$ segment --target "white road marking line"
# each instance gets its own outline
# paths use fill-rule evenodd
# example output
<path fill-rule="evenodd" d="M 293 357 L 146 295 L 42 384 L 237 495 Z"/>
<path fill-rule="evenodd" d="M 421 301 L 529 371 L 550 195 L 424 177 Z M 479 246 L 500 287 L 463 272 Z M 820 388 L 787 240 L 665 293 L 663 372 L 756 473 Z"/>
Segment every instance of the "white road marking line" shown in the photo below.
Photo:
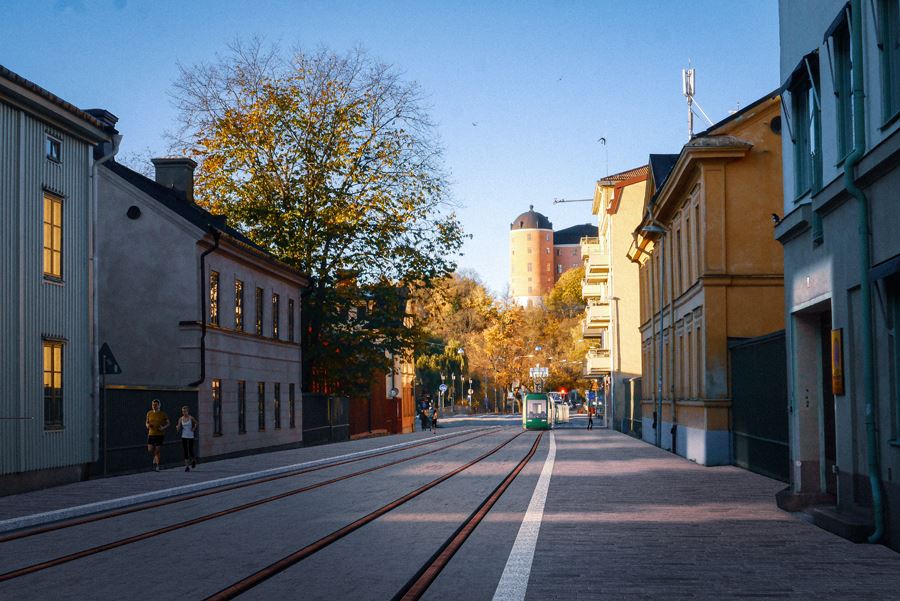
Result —
<path fill-rule="evenodd" d="M 547 496 L 555 459 L 556 448 L 554 434 L 550 431 L 550 444 L 548 454 L 527 510 L 494 595 L 492 601 L 523 601 L 525 597 Z"/>
<path fill-rule="evenodd" d="M 297 469 L 312 467 L 330 462 L 374 454 L 382 451 L 407 447 L 423 441 L 425 438 L 436 440 L 477 431 L 477 427 L 455 432 L 416 439 L 400 443 L 295 464 L 283 466 L 206 481 L 101 501 L 3 520 L 0 520 L 0 534 L 23 528 L 125 507 L 242 482 L 268 476 L 277 475 Z"/>

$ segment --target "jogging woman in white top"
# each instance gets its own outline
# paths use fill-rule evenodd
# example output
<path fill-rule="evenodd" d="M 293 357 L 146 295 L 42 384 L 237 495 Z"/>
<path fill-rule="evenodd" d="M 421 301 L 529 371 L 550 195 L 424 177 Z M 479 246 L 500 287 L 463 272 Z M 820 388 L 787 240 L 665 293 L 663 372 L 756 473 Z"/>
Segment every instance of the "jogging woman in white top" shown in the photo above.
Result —
<path fill-rule="evenodd" d="M 180 431 L 185 465 L 185 472 L 189 472 L 192 467 L 196 468 L 196 458 L 194 452 L 194 447 L 195 433 L 198 427 L 199 423 L 194 417 L 190 415 L 188 406 L 183 406 L 181 415 L 176 425 L 176 430 Z"/>

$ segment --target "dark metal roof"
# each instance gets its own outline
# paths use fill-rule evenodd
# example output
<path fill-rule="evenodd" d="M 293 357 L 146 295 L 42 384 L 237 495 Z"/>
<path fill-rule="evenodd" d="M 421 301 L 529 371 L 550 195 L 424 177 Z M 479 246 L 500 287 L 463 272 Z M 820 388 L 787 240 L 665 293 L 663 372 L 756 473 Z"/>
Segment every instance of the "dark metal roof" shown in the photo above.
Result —
<path fill-rule="evenodd" d="M 589 224 L 579 224 L 554 232 L 553 237 L 554 245 L 562 245 L 579 244 L 582 237 L 598 237 L 598 226 Z"/>
<path fill-rule="evenodd" d="M 657 190 L 661 188 L 671 171 L 680 155 L 678 154 L 649 154 L 649 166 L 653 176 L 655 186 Z"/>
<path fill-rule="evenodd" d="M 109 132 L 115 132 L 114 128 L 75 106 L 36 84 L 1 65 L 0 66 L 0 76 L 35 93 L 70 113 L 74 116 L 101 130 Z"/>
<path fill-rule="evenodd" d="M 258 255 L 282 268 L 308 278 L 309 276 L 281 262 L 264 248 L 255 243 L 239 231 L 228 225 L 224 215 L 215 215 L 195 204 L 186 200 L 183 194 L 160 184 L 139 173 L 111 160 L 101 165 L 141 191 L 150 196 L 177 214 L 204 231 L 209 231 L 213 229 L 220 231 Z"/>
<path fill-rule="evenodd" d="M 767 101 L 779 97 L 783 87 L 779 87 L 748 105 L 714 124 L 707 129 L 695 135 L 693 139 L 708 136 L 726 124 L 741 117 L 761 104 Z M 817 61 L 817 51 L 806 56 L 814 56 Z M 800 67 L 806 68 L 802 61 Z M 662 186 L 658 181 L 657 186 Z"/>
<path fill-rule="evenodd" d="M 552 229 L 552 224 L 546 216 L 533 210 L 533 205 L 531 205 L 528 211 L 518 216 L 510 225 L 510 230 L 525 229 Z"/>

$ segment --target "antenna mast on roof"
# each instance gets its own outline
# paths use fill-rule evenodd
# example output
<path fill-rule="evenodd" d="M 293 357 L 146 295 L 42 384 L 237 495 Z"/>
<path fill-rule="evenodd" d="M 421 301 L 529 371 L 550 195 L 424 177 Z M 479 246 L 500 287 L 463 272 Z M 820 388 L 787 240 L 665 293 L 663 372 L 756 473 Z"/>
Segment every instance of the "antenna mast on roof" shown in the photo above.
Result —
<path fill-rule="evenodd" d="M 694 116 L 693 109 L 695 105 L 701 115 L 711 127 L 713 123 L 699 104 L 694 98 L 695 90 L 695 69 L 691 67 L 689 61 L 689 69 L 682 69 L 682 83 L 683 95 L 687 98 L 688 112 L 688 118 L 689 140 L 693 138 L 693 122 Z"/>
<path fill-rule="evenodd" d="M 693 138 L 693 98 L 695 91 L 695 71 L 691 66 L 687 69 L 682 69 L 682 81 L 683 95 L 687 98 L 688 112 L 688 120 L 689 140 Z"/>

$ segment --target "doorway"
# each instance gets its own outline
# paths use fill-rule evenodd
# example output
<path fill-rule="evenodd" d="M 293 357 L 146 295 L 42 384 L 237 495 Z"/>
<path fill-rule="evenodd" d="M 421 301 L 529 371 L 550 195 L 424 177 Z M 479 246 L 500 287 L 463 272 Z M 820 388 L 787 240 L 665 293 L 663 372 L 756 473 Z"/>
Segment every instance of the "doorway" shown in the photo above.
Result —
<path fill-rule="evenodd" d="M 836 495 L 837 491 L 837 486 L 835 470 L 836 460 L 836 437 L 835 398 L 832 385 L 831 347 L 832 315 L 830 310 L 820 314 L 819 327 L 820 338 L 821 381 L 822 401 L 820 407 L 820 421 L 822 429 L 820 435 L 820 455 L 823 468 L 822 474 L 825 493 Z"/>

